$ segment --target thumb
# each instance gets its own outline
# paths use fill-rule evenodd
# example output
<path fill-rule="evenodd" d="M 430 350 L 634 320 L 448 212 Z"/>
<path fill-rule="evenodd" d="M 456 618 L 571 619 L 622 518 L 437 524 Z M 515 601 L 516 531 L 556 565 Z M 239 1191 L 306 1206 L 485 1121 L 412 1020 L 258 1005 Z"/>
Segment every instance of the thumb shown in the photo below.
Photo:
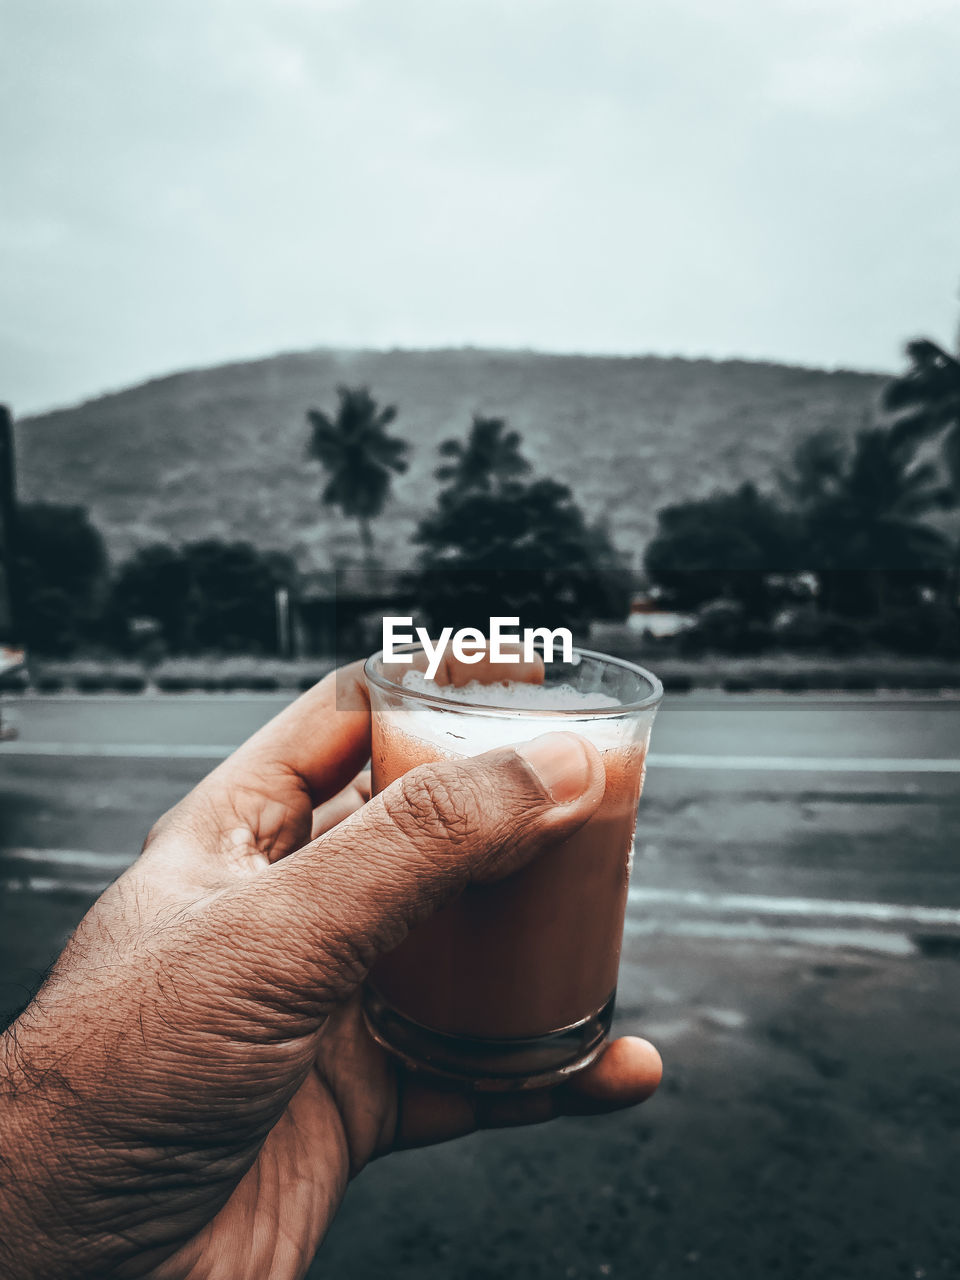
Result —
<path fill-rule="evenodd" d="M 259 938 L 280 940 L 261 975 L 281 1005 L 311 1017 L 321 1015 L 356 987 L 379 956 L 397 945 L 411 928 L 475 881 L 501 878 L 529 861 L 551 843 L 569 836 L 595 812 L 604 794 L 605 780 L 602 760 L 595 747 L 575 734 L 560 731 L 471 758 L 428 764 L 411 770 L 334 829 L 285 858 L 239 892 L 256 892 L 256 925 Z"/>

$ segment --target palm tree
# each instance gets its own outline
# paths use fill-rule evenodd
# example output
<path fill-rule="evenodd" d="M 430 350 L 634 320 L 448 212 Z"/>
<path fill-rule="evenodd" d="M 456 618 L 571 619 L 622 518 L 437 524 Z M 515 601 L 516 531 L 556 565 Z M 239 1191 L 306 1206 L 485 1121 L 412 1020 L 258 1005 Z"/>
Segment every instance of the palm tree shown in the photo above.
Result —
<path fill-rule="evenodd" d="M 329 476 L 321 497 L 323 502 L 340 508 L 344 515 L 358 519 L 365 561 L 369 568 L 373 562 L 373 540 L 371 521 L 381 513 L 388 497 L 394 474 L 403 474 L 407 469 L 408 443 L 387 433 L 387 428 L 396 417 L 397 409 L 392 405 L 381 408 L 365 386 L 354 388 L 339 386 L 337 390 L 339 405 L 333 418 L 321 410 L 309 409 L 307 415 L 311 428 L 308 455 L 322 464 Z"/>
<path fill-rule="evenodd" d="M 505 419 L 475 416 L 465 444 L 457 439 L 447 439 L 439 447 L 440 456 L 449 460 L 441 464 L 434 473 L 437 479 L 460 493 L 493 491 L 529 472 L 530 465 L 520 452 L 521 436 L 517 431 L 507 431 Z"/>
<path fill-rule="evenodd" d="M 919 571 L 946 566 L 950 555 L 950 539 L 924 518 L 950 502 L 935 463 L 916 458 L 914 440 L 894 426 L 869 426 L 858 432 L 851 450 L 831 433 L 821 433 L 801 443 L 795 454 L 793 472 L 780 481 L 804 527 L 807 556 L 820 579 L 823 604 L 829 609 L 846 589 L 850 571 L 870 577 L 875 610 L 884 610 L 888 571 Z"/>
<path fill-rule="evenodd" d="M 888 384 L 884 393 L 884 407 L 898 414 L 895 425 L 896 433 L 906 441 L 917 442 L 940 435 L 944 458 L 955 489 L 953 505 L 960 501 L 960 360 L 929 339 L 918 339 L 907 344 L 906 352 L 911 365 L 908 371 Z"/>
<path fill-rule="evenodd" d="M 921 568 L 943 563 L 949 551 L 949 541 L 943 533 L 925 522 L 925 517 L 944 506 L 949 499 L 934 462 L 915 460 L 912 443 L 896 431 L 885 427 L 873 427 L 859 431 L 840 489 L 846 509 L 846 517 L 852 536 L 848 539 L 847 554 L 865 566 L 905 569 Z"/>

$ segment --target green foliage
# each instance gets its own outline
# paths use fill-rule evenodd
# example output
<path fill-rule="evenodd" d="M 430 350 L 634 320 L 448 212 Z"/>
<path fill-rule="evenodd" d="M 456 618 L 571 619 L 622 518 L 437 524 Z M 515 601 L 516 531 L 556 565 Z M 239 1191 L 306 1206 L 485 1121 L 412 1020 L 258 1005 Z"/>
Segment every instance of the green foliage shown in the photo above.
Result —
<path fill-rule="evenodd" d="M 520 451 L 519 433 L 506 431 L 502 420 L 475 419 L 466 442 L 455 450 L 449 440 L 440 452 L 453 461 L 438 470 L 447 480 L 434 509 L 421 520 L 414 539 L 422 546 L 417 592 L 433 625 L 488 627 L 492 615 L 518 616 L 521 626 L 579 626 L 592 617 L 626 616 L 629 580 L 603 528 L 589 524 L 568 487 L 546 478 L 519 479 L 532 470 Z"/>
<path fill-rule="evenodd" d="M 658 533 L 647 548 L 644 561 L 647 577 L 659 588 L 665 603 L 682 611 L 696 610 L 713 601 L 735 602 L 747 616 L 769 619 L 774 609 L 793 594 L 789 577 L 804 569 L 799 526 L 795 518 L 772 497 L 761 493 L 752 483 L 744 483 L 731 493 L 717 493 L 703 500 L 669 505 L 658 514 Z"/>
<path fill-rule="evenodd" d="M 818 432 L 797 443 L 789 466 L 780 473 L 778 489 L 764 494 L 750 484 L 694 502 L 676 504 L 659 512 L 657 533 L 644 557 L 647 574 L 665 602 L 700 614 L 697 627 L 683 637 L 684 648 L 751 653 L 772 643 L 848 654 L 865 645 L 912 653 L 956 652 L 957 586 L 952 542 L 929 518 L 951 505 L 950 491 L 943 483 L 943 469 L 900 423 L 862 428 L 850 441 L 830 432 Z"/>
<path fill-rule="evenodd" d="M 950 498 L 934 462 L 916 456 L 915 443 L 893 426 L 877 426 L 859 430 L 851 447 L 830 433 L 814 436 L 798 445 L 793 461 L 793 473 L 781 477 L 782 489 L 799 522 L 802 536 L 799 551 L 807 566 L 819 570 L 914 570 L 945 565 L 951 556 L 950 542 L 942 532 L 925 521 L 930 514 L 947 506 Z"/>
<path fill-rule="evenodd" d="M 38 654 L 66 654 L 83 641 L 94 638 L 107 587 L 108 563 L 103 541 L 83 508 L 46 503 L 31 503 L 18 506 L 16 536 L 15 608 L 19 629 L 28 648 Z"/>
<path fill-rule="evenodd" d="M 113 586 L 111 606 L 123 632 L 130 619 L 152 619 L 157 625 L 165 647 L 173 652 L 183 651 L 188 645 L 192 630 L 196 604 L 190 563 L 185 551 L 166 544 L 153 544 L 140 550 L 120 567 Z"/>
<path fill-rule="evenodd" d="M 617 545 L 636 555 L 653 535 L 657 509 L 698 493 L 705 475 L 724 491 L 749 478 L 763 486 L 797 439 L 829 423 L 854 426 L 875 402 L 884 380 L 878 375 L 738 361 L 564 356 L 464 349 L 441 351 L 312 351 L 180 373 L 17 423 L 18 474 L 23 497 L 39 498 L 56 492 L 60 501 L 85 505 L 102 531 L 117 564 L 150 538 L 171 543 L 197 540 L 216 532 L 226 540 L 244 539 L 268 520 L 272 545 L 300 548 L 304 570 L 323 569 L 356 549 L 356 519 L 344 519 L 339 508 L 319 502 L 320 468 L 303 462 L 310 405 L 336 413 L 337 398 L 317 389 L 362 385 L 382 390 L 381 402 L 402 405 L 399 420 L 416 448 L 406 474 L 395 476 L 389 502 L 373 523 L 378 549 L 389 547 L 396 567 L 410 567 L 413 530 L 435 493 L 436 447 L 480 408 L 503 417 L 521 434 L 529 460 L 572 489 L 589 520 L 605 514 Z M 307 512 L 312 512 L 316 535 L 302 540 Z"/>
<path fill-rule="evenodd" d="M 174 653 L 223 652 L 273 652 L 276 647 L 275 593 L 278 586 L 289 585 L 295 573 L 291 559 L 279 553 L 262 553 L 249 544 L 204 540 L 176 548 L 158 544 L 142 549 L 121 567 L 113 588 L 112 611 L 129 637 L 129 621 L 135 618 L 154 619 L 167 651 Z"/>
<path fill-rule="evenodd" d="M 884 394 L 885 407 L 898 415 L 896 430 L 899 439 L 912 443 L 939 435 L 945 462 L 952 480 L 952 500 L 954 504 L 960 502 L 960 360 L 929 339 L 918 339 L 907 344 L 906 351 L 909 363 L 907 372 L 889 383 Z"/>
<path fill-rule="evenodd" d="M 521 437 L 517 431 L 509 431 L 503 418 L 487 418 L 476 415 L 466 442 L 448 438 L 439 445 L 439 454 L 445 460 L 435 471 L 433 475 L 451 490 L 463 493 L 474 491 L 489 492 L 530 472 L 530 465 L 521 452 Z"/>
<path fill-rule="evenodd" d="M 344 515 L 358 519 L 365 552 L 370 559 L 373 545 L 370 521 L 381 514 L 389 494 L 393 476 L 407 471 L 408 443 L 386 432 L 398 413 L 395 406 L 380 408 L 366 387 L 351 388 L 341 385 L 338 389 L 339 404 L 335 416 L 331 417 L 321 410 L 311 409 L 307 415 L 312 430 L 307 455 L 321 463 L 329 477 L 320 497 L 324 503 L 338 507 Z"/>

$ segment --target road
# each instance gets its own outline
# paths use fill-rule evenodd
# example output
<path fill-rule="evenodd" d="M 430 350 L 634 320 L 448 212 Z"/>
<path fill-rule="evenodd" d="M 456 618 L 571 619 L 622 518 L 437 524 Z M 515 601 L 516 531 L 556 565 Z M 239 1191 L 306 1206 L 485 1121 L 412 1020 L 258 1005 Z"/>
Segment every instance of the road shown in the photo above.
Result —
<path fill-rule="evenodd" d="M 960 788 L 960 700 L 895 701 L 676 697 L 659 715 L 641 814 L 631 908 L 631 928 L 663 928 L 682 915 L 701 922 L 704 916 L 789 919 L 794 924 L 830 921 L 851 927 L 960 928 L 960 883 L 953 846 Z M 155 698 L 26 698 L 13 709 L 20 728 L 17 741 L 1 745 L 3 811 L 0 872 L 6 883 L 99 888 L 137 850 L 150 823 L 232 748 L 284 705 L 283 697 L 186 697 Z"/>
<path fill-rule="evenodd" d="M 960 1277 L 955 1145 L 960 1125 L 960 1060 L 960 701 L 689 696 L 669 700 L 659 715 L 640 820 L 618 1005 L 620 1029 L 644 1031 L 663 1048 L 666 1082 L 655 1102 L 625 1118 L 567 1121 L 530 1133 L 481 1134 L 463 1143 L 380 1162 L 356 1183 L 311 1275 L 443 1277 L 642 1275 L 660 1280 L 700 1273 L 714 1280 L 755 1277 Z M 280 708 L 282 697 L 30 698 L 11 706 L 21 737 L 0 748 L 0 1003 L 9 1010 L 22 1001 L 96 891 L 130 859 L 151 823 L 229 749 Z"/>

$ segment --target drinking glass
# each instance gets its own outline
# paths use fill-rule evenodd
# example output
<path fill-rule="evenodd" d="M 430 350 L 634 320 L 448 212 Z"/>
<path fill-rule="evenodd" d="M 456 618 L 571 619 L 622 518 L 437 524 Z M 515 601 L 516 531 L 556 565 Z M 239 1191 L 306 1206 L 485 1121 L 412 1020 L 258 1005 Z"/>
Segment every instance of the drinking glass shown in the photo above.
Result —
<path fill-rule="evenodd" d="M 495 883 L 476 884 L 411 931 L 404 941 L 375 965 L 364 988 L 364 1013 L 371 1033 L 381 1045 L 411 1067 L 481 1090 L 523 1089 L 553 1084 L 588 1065 L 601 1051 L 612 1020 L 638 804 L 652 724 L 663 690 L 655 675 L 627 661 L 575 647 L 571 662 L 553 661 L 524 667 L 526 682 L 511 680 L 511 667 L 483 664 L 481 683 L 452 691 L 419 680 L 410 688 L 409 665 L 385 662 L 381 651 L 364 665 L 372 712 L 372 777 L 374 794 L 419 764 L 477 754 L 555 730 L 570 730 L 590 740 L 602 754 L 607 784 L 599 809 L 580 830 L 546 850 L 527 866 Z M 413 645 L 405 647 L 415 662 L 422 651 Z"/>

